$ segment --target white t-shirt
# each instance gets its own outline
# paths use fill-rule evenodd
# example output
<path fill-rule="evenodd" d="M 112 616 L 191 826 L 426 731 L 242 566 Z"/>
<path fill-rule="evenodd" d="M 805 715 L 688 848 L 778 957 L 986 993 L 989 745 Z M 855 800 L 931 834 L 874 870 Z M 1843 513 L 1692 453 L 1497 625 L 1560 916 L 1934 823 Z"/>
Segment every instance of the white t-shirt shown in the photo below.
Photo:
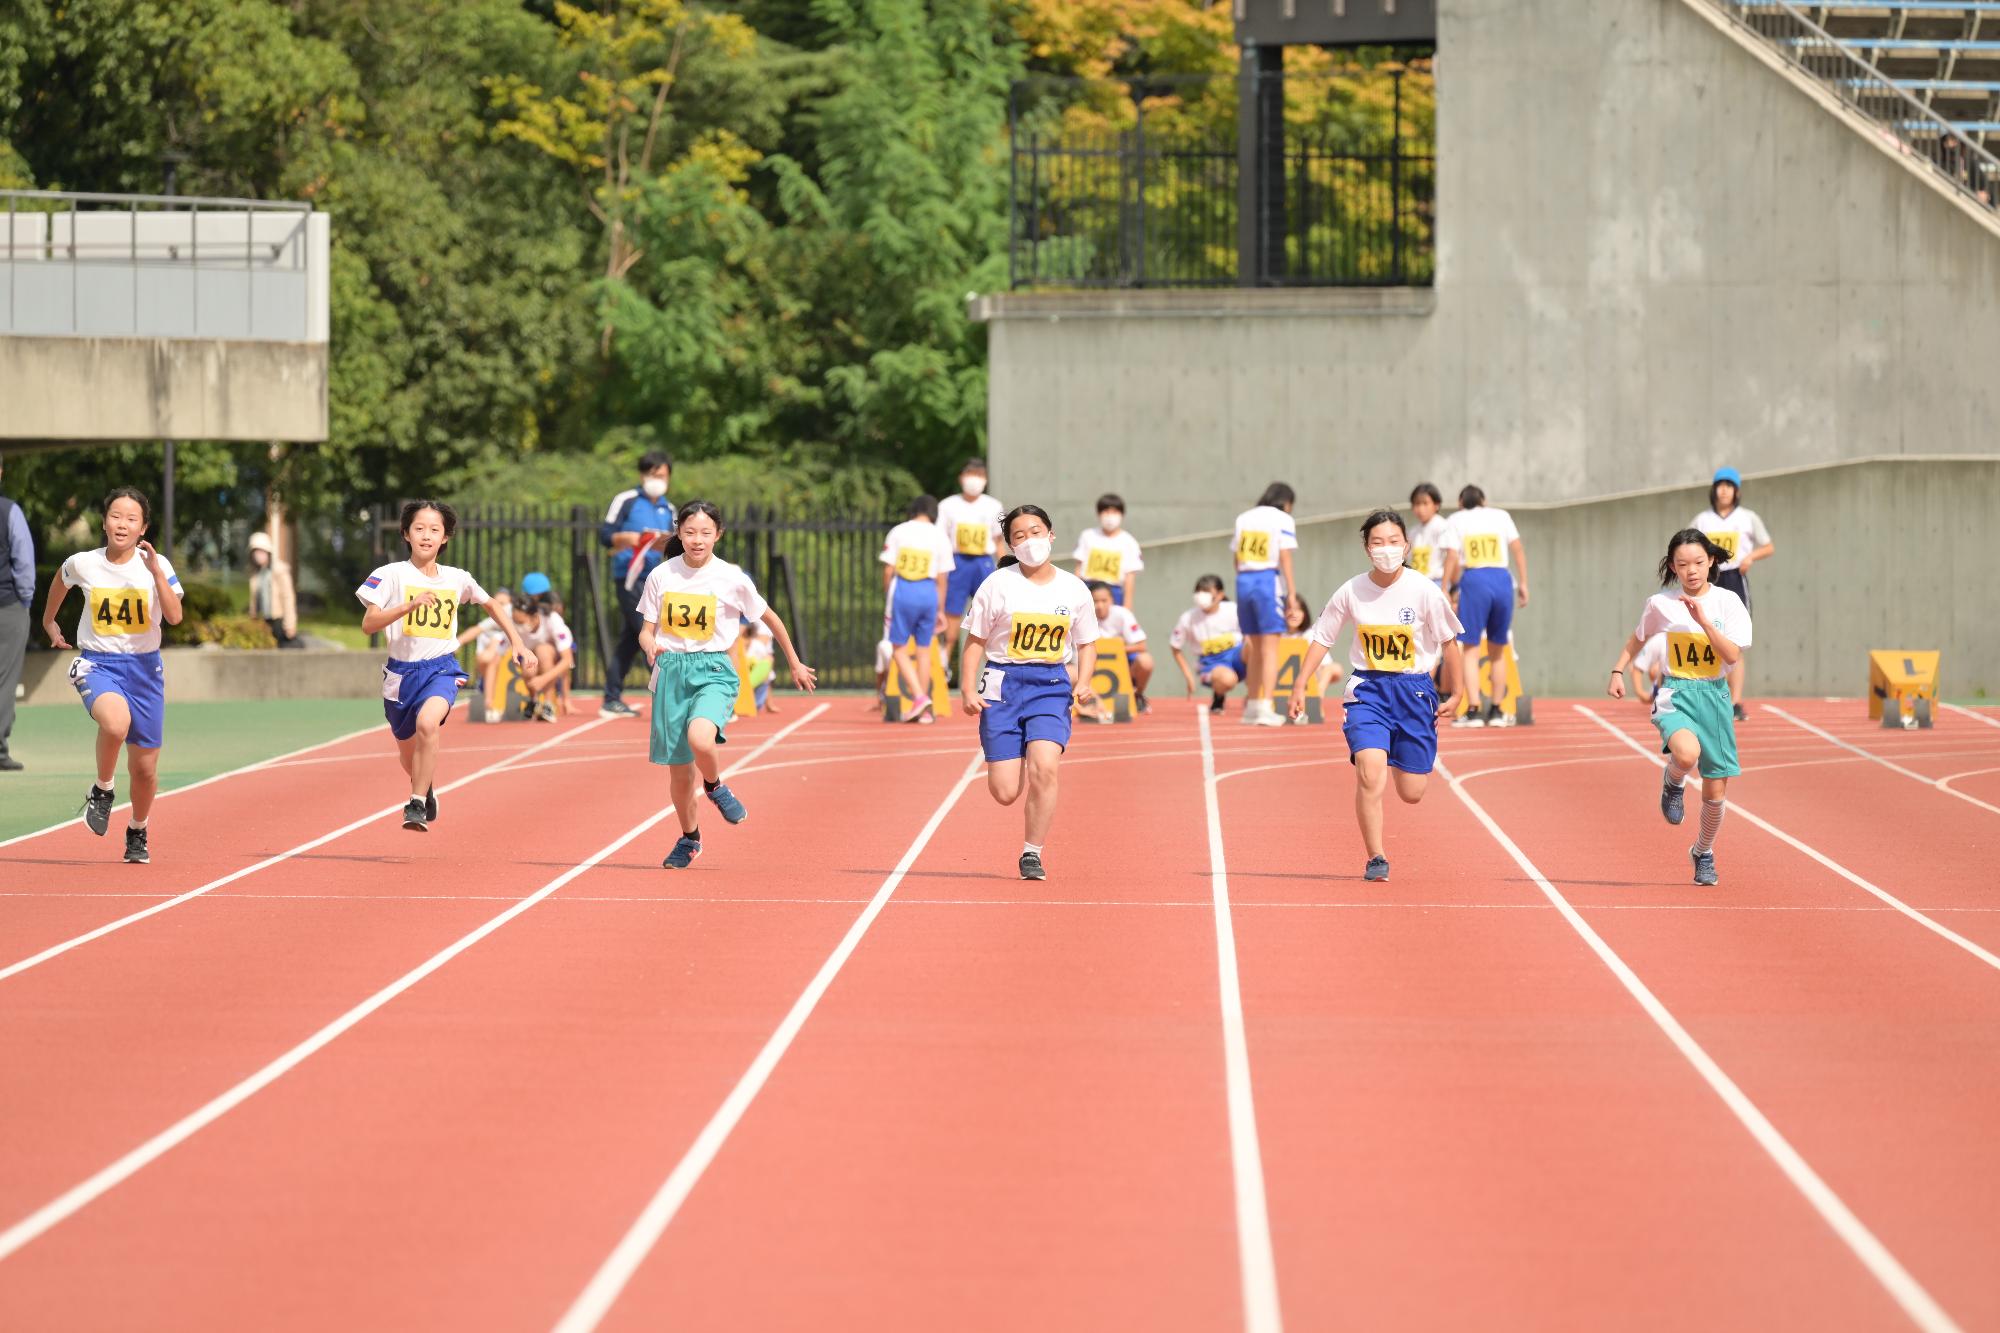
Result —
<path fill-rule="evenodd" d="M 949 573 L 956 566 L 952 546 L 944 530 L 937 523 L 921 519 L 910 519 L 891 528 L 879 558 L 881 562 L 892 567 L 900 579 L 913 582 L 929 581 Z"/>
<path fill-rule="evenodd" d="M 107 654 L 146 654 L 161 648 L 162 630 L 157 606 L 155 578 L 135 550 L 124 563 L 113 563 L 103 547 L 71 555 L 60 568 L 63 582 L 84 592 L 85 601 L 73 642 L 80 651 Z M 181 583 L 165 555 L 155 556 L 168 588 L 180 593 Z"/>
<path fill-rule="evenodd" d="M 1708 508 L 1694 518 L 1689 526 L 1702 531 L 1710 540 L 1730 553 L 1730 559 L 1720 567 L 1725 570 L 1736 570 L 1739 566 L 1741 553 L 1771 543 L 1771 537 L 1761 518 L 1754 512 L 1739 505 L 1725 517 Z"/>
<path fill-rule="evenodd" d="M 1443 549 L 1457 552 L 1464 569 L 1495 568 L 1510 572 L 1508 558 L 1510 544 L 1519 539 L 1518 530 L 1508 512 L 1485 504 L 1472 509 L 1461 509 L 1450 516 L 1440 541 Z"/>
<path fill-rule="evenodd" d="M 1144 568 L 1140 545 L 1130 533 L 1122 529 L 1115 533 L 1106 533 L 1100 529 L 1085 529 L 1080 536 L 1072 558 L 1084 564 L 1083 577 L 1087 580 L 1097 580 L 1119 586 L 1127 574 L 1136 573 Z"/>
<path fill-rule="evenodd" d="M 1056 568 L 1046 585 L 1030 581 L 1019 565 L 1009 565 L 985 580 L 968 604 L 965 620 L 968 633 L 984 642 L 987 660 L 996 664 L 1066 664 L 1074 660 L 1078 643 L 1094 643 L 1100 635 L 1092 597 L 1082 579 Z"/>
<path fill-rule="evenodd" d="M 507 647 L 506 635 L 495 618 L 490 617 L 482 626 L 474 645 L 476 654 L 489 654 L 503 652 Z"/>
<path fill-rule="evenodd" d="M 1667 638 L 1665 632 L 1657 633 L 1646 639 L 1638 653 L 1633 660 L 1633 665 L 1641 674 L 1648 675 L 1655 669 L 1665 672 L 1667 659 Z"/>
<path fill-rule="evenodd" d="M 758 620 L 748 627 L 745 649 L 745 656 L 749 659 L 774 660 L 775 654 L 775 639 L 769 627 Z"/>
<path fill-rule="evenodd" d="M 457 655 L 458 613 L 462 605 L 484 605 L 488 595 L 465 570 L 438 564 L 435 577 L 426 575 L 407 559 L 377 568 L 355 592 L 362 604 L 380 609 L 402 604 L 420 592 L 429 591 L 438 599 L 430 605 L 415 607 L 385 629 L 389 657 L 402 661 L 422 661 Z"/>
<path fill-rule="evenodd" d="M 1411 527 L 1408 532 L 1408 566 L 1434 581 L 1441 583 L 1444 577 L 1444 535 L 1447 529 L 1447 521 L 1441 514 L 1435 514 L 1428 522 Z"/>
<path fill-rule="evenodd" d="M 574 650 L 575 641 L 572 633 L 558 612 L 550 610 L 541 613 L 539 623 L 535 629 L 521 632 L 524 644 L 531 649 L 545 643 L 554 647 L 558 653 Z"/>
<path fill-rule="evenodd" d="M 1682 603 L 1678 585 L 1648 598 L 1634 633 L 1643 641 L 1662 633 L 1668 642 L 1664 666 L 1668 676 L 1683 679 L 1716 679 L 1726 676 L 1728 669 L 1713 650 L 1707 638 Z M 1751 645 L 1752 629 L 1749 613 L 1736 593 L 1711 585 L 1699 600 L 1714 627 L 1741 649 Z"/>
<path fill-rule="evenodd" d="M 940 501 L 936 526 L 945 533 L 956 555 L 972 557 L 996 554 L 1000 539 L 999 525 L 1006 508 L 990 494 L 968 499 L 961 495 L 951 495 Z"/>
<path fill-rule="evenodd" d="M 1279 552 L 1297 548 L 1296 528 L 1293 516 L 1276 507 L 1260 505 L 1242 513 L 1235 519 L 1232 549 L 1237 572 L 1279 568 Z"/>
<path fill-rule="evenodd" d="M 1331 650 L 1342 627 L 1351 623 L 1356 630 L 1349 660 L 1356 674 L 1348 679 L 1351 693 L 1361 671 L 1427 675 L 1438 665 L 1442 649 L 1464 629 L 1437 584 L 1405 567 L 1389 587 L 1380 587 L 1366 574 L 1353 577 L 1332 596 L 1307 638 Z"/>
<path fill-rule="evenodd" d="M 1236 602 L 1224 599 L 1211 611 L 1204 612 L 1198 605 L 1191 607 L 1178 619 L 1170 637 L 1170 645 L 1185 652 L 1191 647 L 1200 656 L 1205 657 L 1227 652 L 1241 643 L 1241 639 Z"/>
<path fill-rule="evenodd" d="M 1146 634 L 1129 608 L 1113 604 L 1109 616 L 1100 619 L 1098 629 L 1099 639 L 1119 637 L 1128 648 L 1135 647 L 1146 642 Z"/>
<path fill-rule="evenodd" d="M 712 554 L 697 570 L 688 566 L 683 555 L 663 560 L 646 579 L 637 608 L 642 620 L 655 626 L 655 641 L 660 652 L 727 652 L 738 637 L 743 620 L 760 620 L 769 608 L 746 573 L 739 567 Z"/>

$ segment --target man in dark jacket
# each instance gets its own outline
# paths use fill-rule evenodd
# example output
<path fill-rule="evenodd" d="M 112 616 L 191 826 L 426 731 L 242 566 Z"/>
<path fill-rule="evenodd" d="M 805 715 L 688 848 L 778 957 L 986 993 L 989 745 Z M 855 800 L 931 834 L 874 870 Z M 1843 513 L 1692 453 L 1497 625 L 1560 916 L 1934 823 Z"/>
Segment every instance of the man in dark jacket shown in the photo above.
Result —
<path fill-rule="evenodd" d="M 9 754 L 8 740 L 15 717 L 16 692 L 23 668 L 30 623 L 29 609 L 34 595 L 34 552 L 30 528 L 19 505 L 5 495 L 0 493 L 0 771 L 19 771 L 25 766 Z"/>
<path fill-rule="evenodd" d="M 636 712 L 622 700 L 625 677 L 640 654 L 639 632 L 643 624 L 637 608 L 645 579 L 663 558 L 665 539 L 673 530 L 674 508 L 666 496 L 671 476 L 671 458 L 663 452 L 647 452 L 638 461 L 639 484 L 614 496 L 600 529 L 601 543 L 612 552 L 611 575 L 623 621 L 622 631 L 606 669 L 602 709 L 606 715 L 631 716 Z"/>

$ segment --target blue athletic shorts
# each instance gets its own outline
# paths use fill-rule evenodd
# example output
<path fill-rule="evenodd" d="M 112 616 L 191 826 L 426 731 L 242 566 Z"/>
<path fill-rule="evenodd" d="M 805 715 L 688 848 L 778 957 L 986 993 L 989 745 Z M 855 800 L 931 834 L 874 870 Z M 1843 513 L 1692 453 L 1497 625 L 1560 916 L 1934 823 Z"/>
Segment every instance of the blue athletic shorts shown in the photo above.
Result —
<path fill-rule="evenodd" d="M 430 698 L 443 698 L 447 704 L 446 721 L 451 707 L 455 704 L 461 675 L 455 655 L 416 661 L 389 660 L 384 664 L 383 681 L 384 712 L 396 740 L 407 740 L 414 736 L 421 706 Z"/>
<path fill-rule="evenodd" d="M 1122 579 L 1108 585 L 1114 605 L 1121 606 L 1125 605 L 1123 583 Z"/>
<path fill-rule="evenodd" d="M 1459 587 L 1458 616 L 1463 627 L 1459 642 L 1469 646 L 1477 645 L 1483 636 L 1490 645 L 1498 646 L 1508 643 L 1515 606 L 1514 580 L 1511 572 L 1503 568 L 1468 569 L 1463 573 Z"/>
<path fill-rule="evenodd" d="M 935 580 L 916 581 L 898 578 L 894 581 L 890 605 L 888 637 L 892 645 L 899 647 L 914 640 L 919 649 L 929 647 L 936 632 L 938 609 Z"/>
<path fill-rule="evenodd" d="M 1238 620 L 1240 631 L 1246 635 L 1282 635 L 1285 630 L 1284 600 L 1279 571 L 1273 570 L 1238 571 L 1237 578 Z"/>
<path fill-rule="evenodd" d="M 1073 688 L 1067 671 L 1061 664 L 989 664 L 982 669 L 981 694 L 986 701 L 978 719 L 982 751 L 988 763 L 1022 758 L 1027 742 L 1038 740 L 1053 741 L 1066 750 L 1071 736 Z M 996 675 L 1000 699 L 991 699 Z"/>
<path fill-rule="evenodd" d="M 1239 681 L 1243 679 L 1246 671 L 1241 644 L 1239 643 L 1223 653 L 1202 656 L 1199 661 L 1199 678 L 1202 684 L 1208 684 L 1210 675 L 1217 667 L 1227 667 L 1236 675 Z"/>
<path fill-rule="evenodd" d="M 88 713 L 101 696 L 117 696 L 125 700 L 130 716 L 127 745 L 155 750 L 163 745 L 164 717 L 164 666 L 160 652 L 155 652 L 136 654 L 82 652 L 71 664 L 69 675 Z"/>
<path fill-rule="evenodd" d="M 1352 755 L 1367 748 L 1386 751 L 1390 767 L 1417 774 L 1428 774 L 1434 767 L 1437 750 L 1436 710 L 1439 702 L 1435 687 L 1427 674 L 1362 671 L 1357 674 L 1356 683 L 1345 700 L 1343 730 Z"/>
<path fill-rule="evenodd" d="M 963 616 L 968 601 L 983 581 L 994 572 L 996 563 L 994 556 L 970 556 L 959 554 L 955 556 L 955 566 L 947 577 L 946 614 L 955 617 Z"/>

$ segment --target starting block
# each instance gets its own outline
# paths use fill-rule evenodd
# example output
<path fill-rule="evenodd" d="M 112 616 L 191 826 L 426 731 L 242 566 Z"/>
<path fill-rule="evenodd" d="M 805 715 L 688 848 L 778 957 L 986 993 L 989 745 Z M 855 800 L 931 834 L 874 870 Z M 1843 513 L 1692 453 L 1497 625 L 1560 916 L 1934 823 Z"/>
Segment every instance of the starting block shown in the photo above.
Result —
<path fill-rule="evenodd" d="M 1513 718 L 1516 725 L 1533 725 L 1532 699 L 1523 692 L 1518 669 L 1518 639 L 1502 646 L 1506 657 L 1506 681 L 1508 688 L 1508 704 L 1506 710 Z M 1480 648 L 1479 681 L 1483 698 L 1494 699 L 1493 680 L 1493 647 L 1482 637 Z M 1463 716 L 1469 707 L 1469 695 L 1462 689 L 1455 715 Z"/>
<path fill-rule="evenodd" d="M 733 711 L 735 717 L 753 717 L 756 712 L 754 690 L 749 681 L 748 661 L 743 637 L 740 635 L 730 649 L 732 661 L 739 678 L 739 688 Z"/>
<path fill-rule="evenodd" d="M 933 714 L 940 719 L 951 715 L 950 691 L 939 646 L 934 639 L 930 649 L 931 678 L 930 689 Z M 899 665 L 893 658 L 886 676 L 883 700 L 883 721 L 898 724 L 904 720 L 905 700 Z"/>
<path fill-rule="evenodd" d="M 1287 700 L 1302 668 L 1309 641 L 1303 637 L 1284 636 L 1278 640 L 1278 666 L 1274 681 L 1274 701 Z M 1316 682 L 1308 680 L 1305 701 L 1305 716 L 1308 723 L 1319 724 L 1327 720 L 1326 708 L 1322 693 Z"/>
<path fill-rule="evenodd" d="M 499 694 L 496 722 L 516 722 L 530 720 L 533 701 L 527 690 L 517 664 L 510 658 L 502 662 L 497 679 Z M 468 722 L 487 723 L 488 703 L 484 696 L 483 688 L 475 668 L 466 673 L 473 681 L 468 699 Z"/>
<path fill-rule="evenodd" d="M 1874 650 L 1869 653 L 1869 717 L 1880 721 L 1884 728 L 1931 728 L 1937 696 L 1937 677 L 1941 652 L 1933 650 Z"/>
<path fill-rule="evenodd" d="M 1102 707 L 1110 712 L 1109 722 L 1122 723 L 1132 722 L 1135 711 L 1135 700 L 1128 653 L 1123 640 L 1117 637 L 1099 638 L 1096 644 L 1096 657 L 1091 686 Z"/>

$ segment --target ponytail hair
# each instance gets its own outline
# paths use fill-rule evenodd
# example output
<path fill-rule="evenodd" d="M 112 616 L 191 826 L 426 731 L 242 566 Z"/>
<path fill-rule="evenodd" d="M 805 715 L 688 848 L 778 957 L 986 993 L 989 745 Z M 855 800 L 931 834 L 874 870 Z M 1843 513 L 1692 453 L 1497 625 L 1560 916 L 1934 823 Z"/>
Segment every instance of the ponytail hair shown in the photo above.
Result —
<path fill-rule="evenodd" d="M 1038 518 L 1053 535 L 1054 529 L 1053 524 L 1047 512 L 1039 506 L 1031 504 L 1016 505 L 1004 515 L 1002 523 L 1002 540 L 1010 548 L 1014 544 L 1011 535 L 1012 524 L 1019 518 L 1026 516 Z M 1004 558 L 1003 562 L 1019 563 L 1010 556 Z"/>
<path fill-rule="evenodd" d="M 1728 552 L 1708 538 L 1700 529 L 1687 528 L 1679 531 L 1670 538 L 1666 553 L 1658 565 L 1659 584 L 1663 587 L 1678 581 L 1673 568 L 1674 557 L 1677 550 L 1686 545 L 1700 546 L 1711 558 L 1710 579 L 1716 569 L 1730 559 Z"/>
<path fill-rule="evenodd" d="M 1295 503 L 1295 493 L 1287 483 L 1275 482 L 1267 486 L 1258 502 L 1259 506 L 1284 509 L 1288 511 Z"/>
<path fill-rule="evenodd" d="M 704 500 L 691 500 L 679 506 L 675 515 L 674 530 L 664 548 L 665 558 L 675 558 L 684 554 L 684 546 L 679 535 L 679 529 L 691 516 L 704 515 L 711 519 L 720 535 L 724 528 L 722 516 L 718 508 L 713 504 Z"/>

